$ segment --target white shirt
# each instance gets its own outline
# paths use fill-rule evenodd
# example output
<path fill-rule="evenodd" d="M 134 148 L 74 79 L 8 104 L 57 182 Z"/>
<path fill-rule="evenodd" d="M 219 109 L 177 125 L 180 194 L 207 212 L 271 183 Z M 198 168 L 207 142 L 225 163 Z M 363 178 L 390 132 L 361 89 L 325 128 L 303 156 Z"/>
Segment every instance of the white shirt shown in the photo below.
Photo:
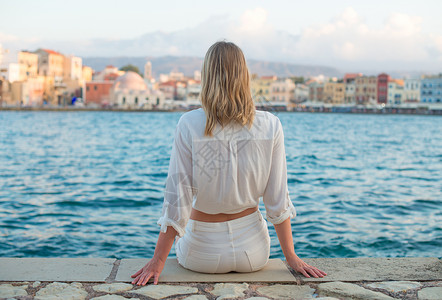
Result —
<path fill-rule="evenodd" d="M 296 217 L 296 212 L 288 194 L 286 160 L 283 130 L 279 118 L 268 112 L 257 111 L 251 128 L 232 123 L 222 128 L 219 124 L 215 127 L 212 137 L 204 136 L 206 117 L 204 110 L 200 108 L 183 114 L 180 119 L 176 128 L 170 161 L 163 206 L 162 217 L 157 221 L 161 227 L 161 231 L 166 232 L 168 226 L 172 226 L 181 238 L 185 232 L 185 227 L 190 216 L 192 207 L 207 214 L 216 214 L 223 213 L 230 214 L 237 213 L 249 208 L 258 206 L 261 196 L 265 206 L 267 219 L 274 224 L 278 224 L 290 217 Z"/>

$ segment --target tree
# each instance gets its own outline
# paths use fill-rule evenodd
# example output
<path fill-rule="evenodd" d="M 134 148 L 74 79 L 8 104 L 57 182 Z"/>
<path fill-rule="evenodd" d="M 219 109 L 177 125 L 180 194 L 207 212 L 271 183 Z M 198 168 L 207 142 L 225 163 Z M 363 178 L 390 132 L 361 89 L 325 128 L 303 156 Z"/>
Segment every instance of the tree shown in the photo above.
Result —
<path fill-rule="evenodd" d="M 294 76 L 289 78 L 296 84 L 302 84 L 306 81 L 305 80 L 303 76 Z"/>
<path fill-rule="evenodd" d="M 120 68 L 119 70 L 124 71 L 132 71 L 140 75 L 143 75 L 140 72 L 138 67 L 134 65 L 130 64 L 126 65 Z"/>

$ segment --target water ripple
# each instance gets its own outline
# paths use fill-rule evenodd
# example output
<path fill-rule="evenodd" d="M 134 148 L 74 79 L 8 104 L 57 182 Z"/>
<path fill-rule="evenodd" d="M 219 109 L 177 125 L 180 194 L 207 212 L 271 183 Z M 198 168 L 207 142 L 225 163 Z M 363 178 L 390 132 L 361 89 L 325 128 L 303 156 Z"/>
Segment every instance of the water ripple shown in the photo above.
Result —
<path fill-rule="evenodd" d="M 164 188 L 175 126 L 181 114 L 177 113 L 52 112 L 0 112 L 0 256 L 21 257 L 75 257 L 86 256 L 128 258 L 133 257 L 147 257 L 152 255 L 159 230 L 156 222 L 161 212 Z M 302 257 L 410 256 L 440 256 L 442 241 L 442 140 L 437 138 L 442 130 L 441 117 L 417 116 L 389 116 L 329 114 L 278 113 L 284 128 L 290 195 L 299 215 L 292 221 L 296 251 Z M 274 229 L 270 226 L 272 257 L 282 257 Z M 262 203 L 260 209 L 265 213 Z"/>

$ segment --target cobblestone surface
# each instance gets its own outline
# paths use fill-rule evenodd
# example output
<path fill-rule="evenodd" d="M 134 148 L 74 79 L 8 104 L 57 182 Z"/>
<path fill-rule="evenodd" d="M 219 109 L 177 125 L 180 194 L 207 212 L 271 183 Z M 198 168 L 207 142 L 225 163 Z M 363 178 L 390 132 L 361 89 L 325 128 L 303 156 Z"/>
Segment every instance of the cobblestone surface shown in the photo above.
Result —
<path fill-rule="evenodd" d="M 259 300 L 308 299 L 325 300 L 348 299 L 416 299 L 420 300 L 429 299 L 441 299 L 442 291 L 442 281 L 413 281 L 359 282 L 351 282 L 305 283 L 301 285 L 292 284 L 264 283 L 180 283 L 153 285 L 149 285 L 142 287 L 116 282 L 107 284 L 87 282 L 47 282 L 31 281 L 29 282 L 0 282 L 0 299 L 14 299 L 19 300 L 42 299 L 46 300 L 57 299 L 113 300 L 136 299 L 142 300 L 163 299 L 194 300 L 241 299 Z"/>

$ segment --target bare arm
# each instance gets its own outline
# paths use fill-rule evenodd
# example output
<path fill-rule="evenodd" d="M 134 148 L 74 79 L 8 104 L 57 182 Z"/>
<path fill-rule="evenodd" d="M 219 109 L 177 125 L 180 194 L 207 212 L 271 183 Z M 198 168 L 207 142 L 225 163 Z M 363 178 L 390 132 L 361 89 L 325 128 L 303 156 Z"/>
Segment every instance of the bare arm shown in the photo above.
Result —
<path fill-rule="evenodd" d="M 154 277 L 154 284 L 158 284 L 158 280 L 170 251 L 174 241 L 177 231 L 172 227 L 168 225 L 166 233 L 160 232 L 154 254 L 153 258 L 141 269 L 130 277 L 135 278 L 131 284 L 144 285 L 148 282 L 150 278 Z"/>
<path fill-rule="evenodd" d="M 314 277 L 322 277 L 327 275 L 326 273 L 320 270 L 315 267 L 309 265 L 300 259 L 296 254 L 294 248 L 292 233 L 291 227 L 290 218 L 289 218 L 279 224 L 275 224 L 274 226 L 284 255 L 288 263 L 294 270 L 303 274 L 305 276 L 309 278 L 311 274 Z"/>

